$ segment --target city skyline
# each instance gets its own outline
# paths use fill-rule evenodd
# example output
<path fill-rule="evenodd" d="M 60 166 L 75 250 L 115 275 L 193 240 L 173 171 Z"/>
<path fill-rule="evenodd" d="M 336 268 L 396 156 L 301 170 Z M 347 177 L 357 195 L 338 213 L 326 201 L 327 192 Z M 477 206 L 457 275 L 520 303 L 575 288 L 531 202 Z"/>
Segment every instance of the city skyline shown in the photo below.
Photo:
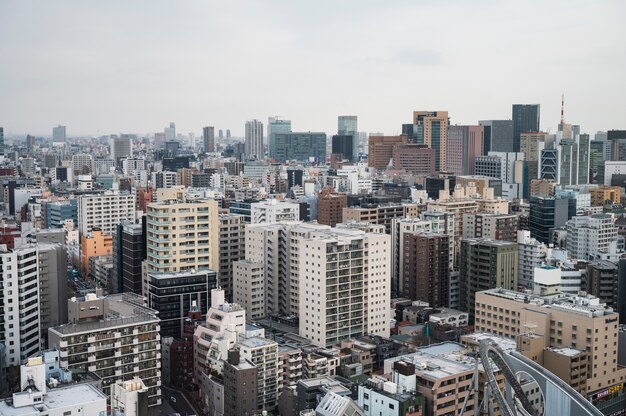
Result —
<path fill-rule="evenodd" d="M 316 3 L 281 4 L 245 2 L 218 4 L 192 2 L 176 8 L 168 2 L 128 3 L 87 4 L 3 2 L 0 15 L 0 52 L 16 63 L 0 67 L 0 86 L 7 98 L 0 103 L 0 121 L 7 134 L 50 135 L 53 125 L 68 125 L 68 136 L 103 135 L 119 132 L 155 133 L 173 119 L 180 133 L 198 132 L 207 125 L 230 129 L 236 137 L 243 137 L 246 120 L 279 114 L 295 123 L 292 131 L 335 131 L 337 115 L 358 115 L 360 131 L 398 134 L 414 110 L 449 111 L 452 124 L 476 124 L 481 119 L 511 119 L 511 104 L 541 104 L 541 129 L 555 131 L 560 118 L 561 93 L 565 93 L 565 117 L 568 122 L 582 125 L 582 133 L 621 128 L 619 97 L 626 93 L 626 82 L 619 76 L 626 64 L 623 42 L 626 31 L 618 22 L 626 7 L 620 2 L 549 4 L 501 4 L 483 1 L 478 7 L 460 2 L 448 5 L 400 2 L 391 7 L 382 2 L 332 4 L 334 13 Z M 469 31 L 459 29 L 468 22 L 486 29 Z M 421 20 L 424 14 L 443 17 L 446 25 L 439 19 Z M 397 23 L 421 21 L 419 26 Z M 243 64 L 256 59 L 257 65 Z M 161 30 L 165 25 L 177 30 Z"/>

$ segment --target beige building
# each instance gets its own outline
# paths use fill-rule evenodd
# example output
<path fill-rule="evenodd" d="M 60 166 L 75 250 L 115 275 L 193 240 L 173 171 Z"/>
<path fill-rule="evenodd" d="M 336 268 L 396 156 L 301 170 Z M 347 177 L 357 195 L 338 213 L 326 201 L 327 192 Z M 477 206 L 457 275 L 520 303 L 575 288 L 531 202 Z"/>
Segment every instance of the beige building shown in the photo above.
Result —
<path fill-rule="evenodd" d="M 597 188 L 593 188 L 589 190 L 591 197 L 591 206 L 603 206 L 605 202 L 609 201 L 615 204 L 619 204 L 621 197 L 621 188 L 618 186 L 600 186 Z"/>
<path fill-rule="evenodd" d="M 548 133 L 538 132 L 526 132 L 520 134 L 520 152 L 523 152 L 525 160 L 531 162 L 535 162 L 539 161 L 539 155 L 541 148 L 540 143 L 544 143 Z"/>
<path fill-rule="evenodd" d="M 192 202 L 164 201 L 149 204 L 147 208 L 147 258 L 144 269 L 144 295 L 147 295 L 147 272 L 179 273 L 194 270 L 208 269 L 219 271 L 220 267 L 219 256 L 219 239 L 220 235 L 217 202 L 213 200 L 199 200 Z"/>
<path fill-rule="evenodd" d="M 518 348 L 532 359 L 551 368 L 547 368 L 571 384 L 587 397 L 594 392 L 626 381 L 626 369 L 617 363 L 618 314 L 599 303 L 599 299 L 590 295 L 576 296 L 560 294 L 549 298 L 501 289 L 492 289 L 476 293 L 475 314 L 475 327 L 477 331 L 483 331 L 518 340 Z M 580 371 L 568 371 L 558 363 L 569 363 Z M 583 385 L 585 371 L 579 360 L 586 360 L 586 385 Z M 535 350 L 539 353 L 530 354 L 524 351 Z M 533 341 L 539 343 L 539 347 L 533 345 Z"/>
<path fill-rule="evenodd" d="M 435 149 L 439 149 L 435 156 L 435 170 L 441 172 L 445 172 L 447 168 L 446 161 L 447 137 L 449 122 L 448 111 L 413 111 L 413 124 L 422 129 L 423 143 L 429 147 Z"/>
<path fill-rule="evenodd" d="M 265 298 L 266 294 L 265 281 L 265 267 L 263 263 L 253 262 L 249 260 L 240 260 L 234 262 L 233 267 L 234 292 L 233 301 L 243 307 L 249 320 L 261 319 L 267 315 L 267 311 Z"/>
<path fill-rule="evenodd" d="M 343 208 L 343 222 L 355 222 L 370 223 L 384 225 L 387 233 L 391 233 L 391 228 L 392 220 L 396 218 L 413 217 L 419 217 L 420 210 L 417 204 L 386 204 L 382 205 L 363 207 L 349 207 Z"/>

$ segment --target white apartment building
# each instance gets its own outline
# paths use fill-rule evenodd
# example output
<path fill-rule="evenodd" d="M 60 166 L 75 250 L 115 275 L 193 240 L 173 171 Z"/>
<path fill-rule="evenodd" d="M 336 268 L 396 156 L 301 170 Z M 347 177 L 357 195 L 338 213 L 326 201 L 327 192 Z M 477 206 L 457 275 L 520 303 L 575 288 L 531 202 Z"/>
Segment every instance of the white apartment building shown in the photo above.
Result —
<path fill-rule="evenodd" d="M 569 254 L 573 259 L 593 261 L 603 251 L 608 251 L 612 244 L 615 249 L 617 242 L 617 227 L 614 223 L 614 218 L 612 214 L 595 214 L 591 216 L 579 216 L 573 217 L 566 222 L 567 237 L 566 246 Z"/>
<path fill-rule="evenodd" d="M 151 182 L 152 186 L 156 189 L 167 188 L 171 188 L 177 186 L 177 173 L 169 171 L 158 171 L 152 173 L 151 178 Z"/>
<path fill-rule="evenodd" d="M 299 216 L 300 208 L 299 204 L 294 202 L 280 201 L 274 199 L 251 203 L 251 224 L 268 223 L 275 223 L 289 221 L 299 221 Z"/>
<path fill-rule="evenodd" d="M 94 159 L 92 165 L 92 173 L 96 175 L 108 174 L 115 169 L 115 161 L 111 159 Z"/>
<path fill-rule="evenodd" d="M 0 245 L 0 262 L 2 266 L 0 272 L 2 287 L 0 291 L 0 301 L 4 306 L 3 318 L 0 327 L 0 340 L 6 347 L 5 357 L 7 365 L 19 365 L 25 362 L 30 357 L 39 353 L 41 348 L 40 329 L 41 325 L 40 316 L 40 290 L 39 283 L 38 250 L 37 246 L 16 248 L 12 250 L 8 250 L 5 245 Z"/>
<path fill-rule="evenodd" d="M 124 221 L 135 222 L 135 217 L 136 197 L 134 193 L 124 193 L 116 191 L 108 191 L 103 194 L 91 195 L 81 195 L 78 200 L 78 226 L 80 234 L 84 235 L 96 228 L 100 228 L 104 233 L 111 234 L 115 231 L 116 226 Z"/>
<path fill-rule="evenodd" d="M 530 231 L 522 230 L 517 231 L 518 255 L 518 285 L 520 289 L 532 289 L 533 285 L 534 268 L 539 266 L 544 263 L 547 255 L 548 249 L 546 245 L 530 236 Z"/>
<path fill-rule="evenodd" d="M 235 303 L 239 304 L 245 309 L 248 319 L 253 320 L 265 317 L 267 313 L 265 298 L 266 294 L 265 283 L 265 265 L 262 263 L 253 262 L 249 260 L 240 260 L 234 262 L 233 267 L 234 292 L 233 299 Z"/>
<path fill-rule="evenodd" d="M 103 297 L 97 294 L 87 294 L 85 298 L 72 298 L 68 303 L 69 324 L 48 329 L 49 346 L 60 350 L 60 366 L 76 372 L 87 371 L 95 372 L 102 380 L 102 388 L 106 395 L 110 395 L 111 386 L 118 380 L 140 377 L 148 389 L 148 406 L 157 406 L 161 405 L 161 367 L 160 322 L 156 312 L 144 306 L 143 296 L 127 293 Z"/>
<path fill-rule="evenodd" d="M 132 175 L 132 172 L 138 170 L 146 170 L 146 164 L 144 158 L 128 158 L 122 160 L 122 167 L 124 174 L 128 175 Z"/>
<path fill-rule="evenodd" d="M 346 339 L 369 333 L 385 336 L 389 336 L 391 268 L 391 239 L 389 235 L 368 233 L 358 231 L 334 229 L 312 233 L 310 237 L 298 239 L 300 254 L 298 264 L 300 277 L 299 298 L 300 309 L 299 314 L 300 335 L 308 339 L 315 344 L 323 347 L 335 345 Z"/>
<path fill-rule="evenodd" d="M 149 393 L 148 389 L 140 378 L 134 378 L 130 380 L 117 380 L 115 384 L 111 387 L 111 412 L 112 416 L 141 416 L 145 413 L 142 411 L 142 404 L 147 397 Z"/>
<path fill-rule="evenodd" d="M 76 174 L 88 173 L 92 171 L 93 165 L 93 159 L 92 155 L 88 154 L 84 154 L 76 154 L 72 156 L 72 171 Z"/>

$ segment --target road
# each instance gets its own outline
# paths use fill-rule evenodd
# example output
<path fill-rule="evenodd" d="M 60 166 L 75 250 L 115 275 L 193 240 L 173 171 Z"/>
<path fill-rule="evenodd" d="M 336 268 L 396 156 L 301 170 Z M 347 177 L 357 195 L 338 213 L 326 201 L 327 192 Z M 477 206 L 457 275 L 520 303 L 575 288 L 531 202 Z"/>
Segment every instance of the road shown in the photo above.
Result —
<path fill-rule="evenodd" d="M 175 413 L 179 413 L 183 416 L 196 415 L 196 411 L 191 404 L 182 393 L 176 390 L 163 386 L 161 386 L 162 392 L 162 402 L 164 403 L 161 407 L 165 408 L 170 407 L 174 409 Z M 168 414 L 163 412 L 161 414 L 164 416 Z M 172 396 L 176 400 L 172 402 Z"/>

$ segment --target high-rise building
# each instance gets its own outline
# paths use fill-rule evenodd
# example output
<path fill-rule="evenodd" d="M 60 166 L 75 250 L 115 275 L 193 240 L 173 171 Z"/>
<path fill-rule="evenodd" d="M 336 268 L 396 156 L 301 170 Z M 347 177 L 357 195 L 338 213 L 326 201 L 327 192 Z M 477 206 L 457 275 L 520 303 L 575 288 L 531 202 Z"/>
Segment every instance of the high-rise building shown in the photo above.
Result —
<path fill-rule="evenodd" d="M 393 150 L 395 146 L 408 143 L 408 136 L 403 135 L 401 136 L 369 136 L 368 153 L 368 166 L 378 169 L 386 169 L 393 155 Z"/>
<path fill-rule="evenodd" d="M 28 152 L 32 152 L 33 151 L 35 146 L 36 140 L 35 136 L 29 135 L 27 135 L 26 140 L 26 148 Z"/>
<path fill-rule="evenodd" d="M 299 300 L 299 323 L 300 335 L 310 340 L 313 344 L 325 347 L 338 344 L 343 340 L 365 334 L 374 334 L 384 336 L 389 334 L 391 271 L 391 240 L 389 235 L 344 229 L 333 229 L 310 233 L 309 237 L 298 238 Z"/>
<path fill-rule="evenodd" d="M 53 128 L 53 145 L 61 145 L 65 144 L 66 140 L 66 126 L 59 125 L 59 126 Z"/>
<path fill-rule="evenodd" d="M 146 267 L 149 272 L 174 273 L 207 269 L 219 271 L 219 242 L 220 236 L 218 216 L 218 203 L 214 200 L 200 200 L 193 202 L 184 202 L 166 201 L 149 204 L 147 208 L 147 254 Z M 144 296 L 146 288 L 144 284 Z M 190 309 L 184 309 L 185 313 Z"/>
<path fill-rule="evenodd" d="M 513 133 L 513 149 L 508 151 L 516 152 L 520 152 L 520 139 L 522 133 L 531 132 L 536 132 L 540 131 L 540 104 L 514 104 L 512 107 Z"/>
<path fill-rule="evenodd" d="M 471 125 L 459 126 L 448 126 L 446 149 L 447 153 L 447 171 L 456 175 L 474 175 L 474 162 L 476 157 L 483 154 L 484 144 L 484 126 L 469 126 Z"/>
<path fill-rule="evenodd" d="M 300 207 L 297 202 L 279 201 L 274 199 L 251 203 L 251 224 L 286 222 L 299 220 L 300 212 Z"/>
<path fill-rule="evenodd" d="M 561 139 L 557 147 L 558 153 L 558 165 L 559 165 L 557 181 L 564 186 L 589 184 L 590 139 L 588 134 L 580 134 L 571 139 Z"/>
<path fill-rule="evenodd" d="M 587 265 L 585 280 L 585 291 L 590 294 L 598 298 L 600 302 L 618 311 L 618 296 L 619 280 L 618 265 L 613 262 L 604 260 L 593 262 Z"/>
<path fill-rule="evenodd" d="M 502 181 L 502 197 L 506 199 L 511 200 L 523 198 L 524 187 L 527 183 L 528 178 L 526 165 L 524 161 L 524 154 L 519 152 L 492 152 L 488 152 L 488 156 L 480 156 L 475 159 L 475 174 L 478 175 L 500 178 Z"/>
<path fill-rule="evenodd" d="M 446 156 L 447 145 L 446 145 L 449 122 L 448 111 L 413 111 L 413 122 L 417 129 L 416 133 L 417 139 L 417 144 L 425 144 L 435 150 L 435 171 L 447 171 Z"/>
<path fill-rule="evenodd" d="M 220 213 L 218 217 L 220 234 L 219 245 L 219 286 L 225 291 L 227 299 L 233 300 L 233 264 L 234 262 L 245 258 L 245 224 L 241 215 L 226 213 Z"/>
<path fill-rule="evenodd" d="M 123 134 L 120 136 L 113 136 L 111 139 L 111 157 L 115 162 L 116 167 L 121 167 L 121 160 L 123 159 L 132 157 L 132 141 L 133 137 L 127 134 Z"/>
<path fill-rule="evenodd" d="M 240 357 L 250 362 L 256 367 L 257 373 L 256 383 L 257 395 L 257 412 L 264 410 L 273 410 L 276 406 L 278 401 L 279 389 L 278 374 L 279 376 L 278 355 L 278 344 L 274 341 L 265 338 L 255 337 L 242 339 L 238 344 Z"/>
<path fill-rule="evenodd" d="M 275 117 L 269 117 L 268 120 L 267 134 L 268 140 L 268 154 L 271 159 L 276 159 L 276 144 L 275 142 L 277 133 L 291 133 L 291 120 L 285 120 L 278 116 Z"/>
<path fill-rule="evenodd" d="M 484 130 L 484 138 L 483 142 L 484 146 L 482 154 L 487 154 L 491 151 L 506 152 L 514 152 L 514 129 L 512 120 L 485 120 L 479 121 L 479 125 L 483 126 Z"/>
<path fill-rule="evenodd" d="M 528 167 L 528 181 L 540 178 L 539 166 L 540 164 L 541 152 L 545 145 L 547 134 L 542 132 L 523 132 L 520 136 L 520 152 L 524 154 L 524 157 Z M 524 189 L 524 199 L 528 199 L 530 196 L 530 191 L 529 184 L 525 184 Z"/>
<path fill-rule="evenodd" d="M 78 203 L 78 226 L 80 233 L 84 235 L 95 228 L 98 228 L 105 233 L 112 234 L 115 230 L 116 226 L 124 221 L 135 222 L 135 215 L 136 195 L 133 193 L 125 193 L 114 191 L 108 191 L 103 194 L 85 195 L 80 195 Z"/>
<path fill-rule="evenodd" d="M 602 213 L 589 216 L 575 216 L 566 222 L 567 238 L 566 246 L 568 253 L 573 259 L 591 261 L 595 260 L 601 253 L 608 253 L 613 244 L 613 250 L 616 250 L 617 244 L 617 227 L 614 223 L 614 215 Z"/>
<path fill-rule="evenodd" d="M 356 161 L 358 157 L 359 150 L 358 129 L 358 125 L 357 116 L 338 116 L 338 136 L 352 136 L 351 144 L 352 146 L 351 152 L 352 157 L 348 157 L 344 154 L 344 158 L 348 159 L 352 161 Z M 342 153 L 344 152 L 335 152 L 333 149 L 333 153 Z"/>
<path fill-rule="evenodd" d="M 165 142 L 170 141 L 175 141 L 176 139 L 176 131 L 175 124 L 174 122 L 170 122 L 169 127 L 165 127 L 164 130 L 164 140 Z"/>
<path fill-rule="evenodd" d="M 255 119 L 246 122 L 245 127 L 245 154 L 248 159 L 256 159 L 260 160 L 265 158 L 263 135 L 263 125 L 261 121 Z"/>
<path fill-rule="evenodd" d="M 610 144 L 611 154 L 611 161 L 626 161 L 626 130 L 609 130 L 607 133 L 607 138 Z"/>
<path fill-rule="evenodd" d="M 91 293 L 82 298 L 71 298 L 68 303 L 69 324 L 48 329 L 49 346 L 60 350 L 60 366 L 75 373 L 93 372 L 103 380 L 101 387 L 105 394 L 110 395 L 112 385 L 119 379 L 131 379 L 138 376 L 148 389 L 148 406 L 159 406 L 161 402 L 161 351 L 159 329 L 159 320 L 157 312 L 145 306 L 143 297 L 129 293 L 101 297 L 99 293 Z"/>
<path fill-rule="evenodd" d="M 426 302 L 432 307 L 436 308 L 449 306 L 450 269 L 449 264 L 449 235 L 426 233 L 405 233 L 404 237 L 403 274 L 403 295 L 410 299 Z"/>
<path fill-rule="evenodd" d="M 215 143 L 214 128 L 213 126 L 203 127 L 203 149 L 205 153 L 210 153 L 215 152 Z"/>
<path fill-rule="evenodd" d="M 316 163 L 325 163 L 327 152 L 327 138 L 325 133 L 317 132 L 293 132 L 289 133 L 273 133 L 275 138 L 274 143 L 274 159 L 281 162 L 290 161 L 295 161 L 308 162 L 312 161 Z"/>
<path fill-rule="evenodd" d="M 231 133 L 230 129 L 227 129 L 226 132 L 226 138 L 229 139 L 231 138 Z"/>
<path fill-rule="evenodd" d="M 2 266 L 0 273 L 3 288 L 1 295 L 4 312 L 0 321 L 0 342 L 6 347 L 5 354 L 5 361 L 8 366 L 22 364 L 27 358 L 39 353 L 41 348 L 40 285 L 40 277 L 38 255 L 38 247 L 23 247 L 0 250 L 0 259 Z"/>
<path fill-rule="evenodd" d="M 218 137 L 219 139 L 223 139 L 224 137 L 224 133 L 223 129 L 219 129 L 218 133 Z"/>
<path fill-rule="evenodd" d="M 463 238 L 486 238 L 494 240 L 516 241 L 519 222 L 519 216 L 515 214 L 479 213 L 467 213 L 463 215 Z"/>
<path fill-rule="evenodd" d="M 67 307 L 66 303 L 68 298 L 67 271 L 67 250 L 64 245 L 57 243 L 38 243 L 38 259 L 40 290 L 41 339 L 47 342 L 47 337 L 48 329 L 52 327 L 67 323 Z"/>
<path fill-rule="evenodd" d="M 469 313 L 471 323 L 474 319 L 474 309 L 476 292 L 496 288 L 502 288 L 510 290 L 518 290 L 518 244 L 513 242 L 483 239 L 464 239 L 461 243 L 460 270 L 461 296 L 461 309 Z"/>
<path fill-rule="evenodd" d="M 113 241 L 113 258 L 116 263 L 114 269 L 114 279 L 117 284 L 119 292 L 130 292 L 138 294 L 142 294 L 142 263 L 146 258 L 146 231 L 145 220 L 140 224 L 136 224 L 127 222 L 118 225 L 116 231 Z"/>
<path fill-rule="evenodd" d="M 530 232 L 532 237 L 545 244 L 551 243 L 550 238 L 550 233 L 552 229 L 564 226 L 569 219 L 575 215 L 576 209 L 575 200 L 567 198 L 557 198 L 551 197 L 531 196 L 530 202 L 529 225 Z"/>
<path fill-rule="evenodd" d="M 518 258 L 518 283 L 519 289 L 532 289 L 533 285 L 534 269 L 544 263 L 546 258 L 548 249 L 547 245 L 530 236 L 530 231 L 521 230 L 517 232 L 517 240 L 519 253 Z"/>
<path fill-rule="evenodd" d="M 345 159 L 352 162 L 356 161 L 357 154 L 354 153 L 354 148 L 353 144 L 355 139 L 355 135 L 333 135 L 331 139 L 331 153 L 335 155 L 341 155 L 341 159 Z"/>
<path fill-rule="evenodd" d="M 5 153 L 4 148 L 4 128 L 2 127 L 0 127 L 0 156 L 4 156 Z"/>
<path fill-rule="evenodd" d="M 557 182 L 559 175 L 559 155 L 557 149 L 549 148 L 541 150 L 540 154 L 539 173 L 539 178 L 542 179 L 554 181 Z"/>
<path fill-rule="evenodd" d="M 399 170 L 405 170 L 410 173 L 417 175 L 433 175 L 435 172 L 435 151 L 431 148 L 425 145 L 411 144 L 403 144 L 393 147 L 392 152 L 393 164 L 393 168 Z"/>
<path fill-rule="evenodd" d="M 258 376 L 258 367 L 250 361 L 241 357 L 239 350 L 232 349 L 228 353 L 228 358 L 224 365 L 223 377 L 224 393 L 224 416 L 229 416 L 252 415 L 257 413 L 258 388 L 257 384 Z"/>
<path fill-rule="evenodd" d="M 80 153 L 72 156 L 72 170 L 75 175 L 88 174 L 92 173 L 93 157 L 91 154 Z"/>

